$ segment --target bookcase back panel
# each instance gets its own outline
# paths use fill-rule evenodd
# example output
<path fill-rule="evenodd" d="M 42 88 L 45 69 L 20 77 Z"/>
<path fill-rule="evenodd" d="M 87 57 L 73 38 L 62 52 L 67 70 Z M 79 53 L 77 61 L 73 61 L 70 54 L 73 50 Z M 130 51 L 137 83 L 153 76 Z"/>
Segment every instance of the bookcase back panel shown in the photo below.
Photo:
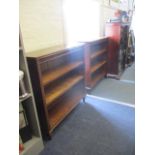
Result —
<path fill-rule="evenodd" d="M 49 60 L 45 62 L 40 65 L 42 73 L 54 70 L 56 70 L 56 69 L 64 66 L 70 64 L 77 62 L 83 61 L 83 54 L 81 50 L 77 50 L 79 51 L 74 52 L 76 51 L 72 51 L 70 54 L 69 52 L 61 56 L 56 57 L 56 58 L 54 57 L 53 59 L 49 59 Z"/>
<path fill-rule="evenodd" d="M 90 46 L 91 50 L 91 52 L 95 52 L 101 50 L 106 49 L 107 45 L 107 40 L 103 40 L 102 42 L 98 42 L 94 44 L 93 44 Z"/>

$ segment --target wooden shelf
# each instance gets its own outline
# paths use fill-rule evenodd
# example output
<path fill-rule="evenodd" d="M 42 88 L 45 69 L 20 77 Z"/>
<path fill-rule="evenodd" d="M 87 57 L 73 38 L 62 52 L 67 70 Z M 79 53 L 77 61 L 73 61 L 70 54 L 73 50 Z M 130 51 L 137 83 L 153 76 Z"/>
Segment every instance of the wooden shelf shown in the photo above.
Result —
<path fill-rule="evenodd" d="M 62 95 L 76 84 L 83 79 L 83 76 L 81 75 L 75 75 L 77 76 L 68 77 L 65 81 L 61 82 L 60 83 L 56 88 L 54 88 L 49 92 L 47 94 L 45 98 L 46 100 L 46 104 L 48 107 L 51 103 L 52 102 Z"/>
<path fill-rule="evenodd" d="M 102 61 L 104 62 L 100 62 L 93 66 L 92 65 L 91 72 L 92 73 L 93 73 L 105 64 L 106 64 L 106 61 Z"/>
<path fill-rule="evenodd" d="M 91 59 L 93 59 L 101 55 L 106 52 L 106 49 L 103 49 L 103 50 L 92 52 L 91 57 Z"/>
<path fill-rule="evenodd" d="M 32 55 L 27 57 L 30 74 L 35 98 L 37 105 L 38 114 L 41 127 L 42 135 L 45 140 L 49 139 L 53 130 L 68 114 L 79 102 L 86 94 L 85 88 L 84 71 L 84 54 L 85 46 L 83 45 L 73 47 L 64 49 L 59 51 L 59 50 L 54 51 L 54 49 L 50 54 L 50 50 L 47 52 L 43 50 L 42 54 Z"/>
<path fill-rule="evenodd" d="M 85 95 L 83 94 L 85 93 L 80 90 L 79 91 L 75 90 L 74 89 L 74 94 L 72 93 L 71 97 L 68 99 L 64 98 L 66 99 L 62 100 L 62 102 L 53 109 L 50 112 L 49 110 L 49 114 L 50 126 L 52 127 L 50 131 L 51 133 L 53 129 L 67 116 L 80 101 Z"/>
<path fill-rule="evenodd" d="M 89 94 L 89 92 L 95 85 L 103 76 L 101 73 L 99 77 L 99 71 L 107 73 L 107 67 L 105 67 L 108 62 L 108 43 L 109 38 L 105 37 L 103 38 L 99 38 L 95 40 L 92 40 L 88 42 L 85 42 L 85 55 L 84 59 L 85 63 L 85 86 L 88 92 Z"/>
<path fill-rule="evenodd" d="M 93 88 L 104 76 L 105 78 L 106 72 L 102 72 L 102 73 L 96 75 L 95 78 L 92 78 L 92 84 L 91 84 Z"/>
<path fill-rule="evenodd" d="M 69 65 L 62 66 L 59 68 L 57 68 L 54 72 L 53 70 L 50 72 L 48 72 L 44 74 L 43 75 L 42 81 L 44 86 L 45 86 L 51 82 L 66 74 L 76 68 L 83 64 L 83 62 L 74 62 L 76 63 L 67 64 Z"/>

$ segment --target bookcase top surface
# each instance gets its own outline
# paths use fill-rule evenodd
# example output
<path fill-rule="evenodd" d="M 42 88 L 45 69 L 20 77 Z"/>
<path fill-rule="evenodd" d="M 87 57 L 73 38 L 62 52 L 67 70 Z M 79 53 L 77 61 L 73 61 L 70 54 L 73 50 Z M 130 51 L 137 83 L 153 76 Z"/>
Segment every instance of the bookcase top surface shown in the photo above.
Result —
<path fill-rule="evenodd" d="M 39 58 L 44 56 L 47 55 L 55 54 L 67 51 L 68 50 L 69 50 L 80 47 L 84 45 L 84 43 L 77 43 L 75 44 L 64 44 L 60 45 L 47 48 L 34 51 L 26 53 L 26 57 Z"/>
<path fill-rule="evenodd" d="M 101 41 L 108 38 L 107 36 L 102 36 L 104 37 L 93 38 L 85 40 L 82 40 L 79 42 L 84 43 L 88 43 Z"/>

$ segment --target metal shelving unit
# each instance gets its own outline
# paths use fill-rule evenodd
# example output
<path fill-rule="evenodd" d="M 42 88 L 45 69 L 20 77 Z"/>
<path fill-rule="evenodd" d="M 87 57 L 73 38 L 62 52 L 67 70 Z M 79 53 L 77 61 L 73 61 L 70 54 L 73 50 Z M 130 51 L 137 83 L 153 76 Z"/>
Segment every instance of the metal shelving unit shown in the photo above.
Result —
<path fill-rule="evenodd" d="M 24 73 L 24 80 L 25 88 L 27 92 L 27 95 L 23 98 L 19 98 L 19 106 L 20 108 L 22 104 L 22 106 L 26 113 L 27 119 L 29 124 L 32 137 L 32 138 L 24 143 L 24 150 L 19 154 L 22 155 L 30 155 L 30 154 L 34 155 L 38 155 L 39 153 L 43 148 L 43 142 L 40 129 L 40 125 L 39 124 L 37 112 L 35 102 L 33 95 L 30 78 L 29 77 L 29 73 L 27 65 L 27 62 L 25 57 L 23 44 L 22 39 L 21 33 L 20 31 L 19 38 L 19 69 L 23 71 Z"/>

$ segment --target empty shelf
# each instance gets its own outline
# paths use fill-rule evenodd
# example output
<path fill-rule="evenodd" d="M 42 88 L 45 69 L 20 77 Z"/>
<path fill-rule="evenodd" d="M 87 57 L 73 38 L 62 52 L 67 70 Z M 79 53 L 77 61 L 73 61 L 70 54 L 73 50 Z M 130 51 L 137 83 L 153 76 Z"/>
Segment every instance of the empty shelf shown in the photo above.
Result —
<path fill-rule="evenodd" d="M 52 81 L 55 80 L 65 74 L 66 74 L 76 68 L 83 64 L 82 62 L 74 62 L 76 63 L 67 64 L 69 65 L 62 66 L 56 69 L 51 71 L 51 72 L 44 73 L 42 78 L 44 79 L 42 81 L 44 86 L 48 84 Z"/>
<path fill-rule="evenodd" d="M 56 87 L 55 87 L 50 91 L 46 94 L 46 99 L 45 97 L 46 101 L 46 105 L 49 106 L 51 103 L 52 102 L 60 96 L 62 95 L 76 84 L 83 79 L 83 76 L 81 75 L 77 75 L 70 77 L 62 82 Z"/>
<path fill-rule="evenodd" d="M 80 101 L 84 96 L 84 92 L 80 90 L 81 91 L 74 90 L 70 93 L 73 93 L 70 98 L 71 99 L 64 98 L 62 101 L 62 103 L 60 103 L 53 108 L 50 112 L 49 110 L 49 117 L 51 129 L 51 131 L 65 118 Z"/>
<path fill-rule="evenodd" d="M 106 64 L 106 61 L 102 61 L 104 62 L 100 62 L 94 65 L 91 69 L 91 73 L 93 73 L 105 64 Z"/>
<path fill-rule="evenodd" d="M 95 75 L 95 76 L 92 80 L 91 88 L 92 87 L 94 87 L 103 77 L 104 79 L 104 77 L 106 74 L 106 72 L 102 72 L 99 74 Z"/>
<path fill-rule="evenodd" d="M 106 49 L 103 49 L 103 50 L 92 52 L 91 57 L 91 59 L 93 59 L 101 55 L 106 52 Z"/>

